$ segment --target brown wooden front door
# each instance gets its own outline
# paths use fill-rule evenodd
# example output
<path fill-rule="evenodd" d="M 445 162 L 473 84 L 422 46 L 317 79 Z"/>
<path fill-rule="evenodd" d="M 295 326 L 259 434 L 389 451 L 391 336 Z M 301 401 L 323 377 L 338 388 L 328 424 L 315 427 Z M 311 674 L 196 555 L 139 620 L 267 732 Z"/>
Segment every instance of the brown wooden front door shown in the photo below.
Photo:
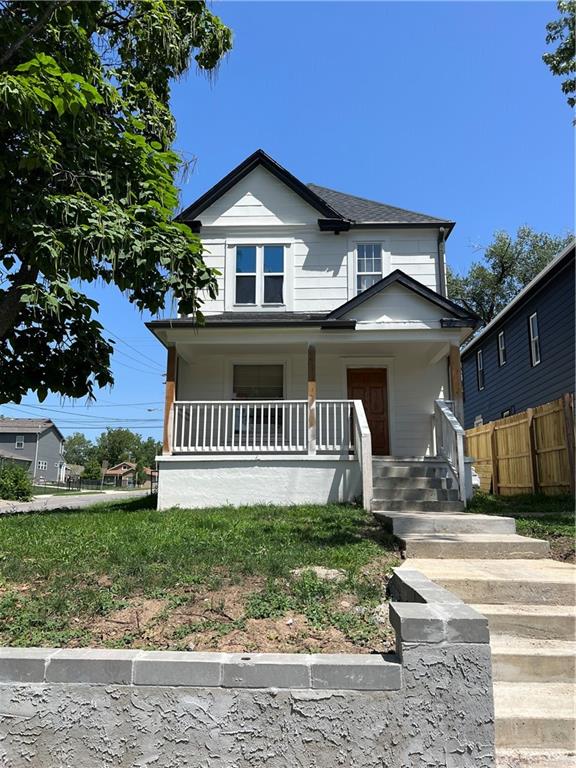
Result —
<path fill-rule="evenodd" d="M 374 455 L 389 455 L 388 402 L 387 373 L 386 368 L 348 368 L 347 373 L 348 398 L 362 400 L 371 432 L 372 438 L 372 451 Z"/>

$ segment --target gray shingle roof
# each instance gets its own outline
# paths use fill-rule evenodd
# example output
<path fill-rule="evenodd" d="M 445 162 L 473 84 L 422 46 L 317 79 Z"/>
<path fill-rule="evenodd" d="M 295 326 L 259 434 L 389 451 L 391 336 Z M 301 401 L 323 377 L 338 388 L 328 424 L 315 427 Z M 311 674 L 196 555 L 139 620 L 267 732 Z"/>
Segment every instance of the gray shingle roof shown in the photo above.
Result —
<path fill-rule="evenodd" d="M 406 224 L 430 224 L 436 226 L 443 224 L 454 224 L 451 221 L 430 216 L 422 213 L 411 211 L 375 201 L 351 195 L 314 184 L 307 184 L 308 188 L 324 200 L 344 217 L 354 222 L 361 223 Z"/>
<path fill-rule="evenodd" d="M 2 448 L 0 451 L 0 459 L 6 459 L 14 461 L 30 463 L 33 460 L 26 457 L 21 454 L 17 454 Z"/>
<path fill-rule="evenodd" d="M 37 433 L 42 432 L 51 427 L 56 425 L 49 419 L 34 419 L 2 418 L 0 421 L 0 433 L 12 433 L 16 432 L 25 434 L 26 433 Z"/>

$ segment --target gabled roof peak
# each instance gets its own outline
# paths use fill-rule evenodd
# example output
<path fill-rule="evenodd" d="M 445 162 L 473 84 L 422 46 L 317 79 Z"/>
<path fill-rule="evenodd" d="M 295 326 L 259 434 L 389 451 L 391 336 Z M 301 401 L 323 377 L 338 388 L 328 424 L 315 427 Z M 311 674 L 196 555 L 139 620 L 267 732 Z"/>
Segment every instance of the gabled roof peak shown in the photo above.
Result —
<path fill-rule="evenodd" d="M 454 222 L 345 193 L 315 184 L 304 184 L 263 150 L 259 148 L 238 165 L 205 193 L 178 215 L 177 220 L 191 224 L 198 231 L 200 224 L 198 217 L 218 199 L 257 167 L 263 167 L 297 194 L 320 214 L 318 223 L 321 230 L 340 231 L 355 227 L 385 226 L 396 227 L 446 227 L 448 236 L 454 226 Z"/>

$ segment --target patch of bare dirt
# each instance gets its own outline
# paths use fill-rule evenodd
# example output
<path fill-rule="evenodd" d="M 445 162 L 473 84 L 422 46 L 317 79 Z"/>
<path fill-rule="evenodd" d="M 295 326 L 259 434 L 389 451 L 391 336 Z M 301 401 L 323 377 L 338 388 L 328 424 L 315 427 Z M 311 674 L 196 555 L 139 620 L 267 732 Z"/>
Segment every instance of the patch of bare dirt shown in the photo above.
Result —
<path fill-rule="evenodd" d="M 274 619 L 248 619 L 243 629 L 235 629 L 221 637 L 218 632 L 203 631 L 189 635 L 185 641 L 197 651 L 251 652 L 310 653 L 328 652 L 333 653 L 359 653 L 386 652 L 392 649 L 387 639 L 383 638 L 365 647 L 356 645 L 344 636 L 341 631 L 333 627 L 321 629 L 311 626 L 305 617 L 298 614 Z"/>
<path fill-rule="evenodd" d="M 570 563 L 576 563 L 576 548 L 574 538 L 562 536 L 561 537 L 551 538 L 549 539 L 552 558 L 561 562 Z"/>
<path fill-rule="evenodd" d="M 168 603 L 163 599 L 148 599 L 141 597 L 129 599 L 124 607 L 104 616 L 93 619 L 86 628 L 92 633 L 93 637 L 101 643 L 119 640 L 127 635 L 131 635 L 144 641 L 148 639 L 150 631 L 155 622 L 164 611 Z"/>

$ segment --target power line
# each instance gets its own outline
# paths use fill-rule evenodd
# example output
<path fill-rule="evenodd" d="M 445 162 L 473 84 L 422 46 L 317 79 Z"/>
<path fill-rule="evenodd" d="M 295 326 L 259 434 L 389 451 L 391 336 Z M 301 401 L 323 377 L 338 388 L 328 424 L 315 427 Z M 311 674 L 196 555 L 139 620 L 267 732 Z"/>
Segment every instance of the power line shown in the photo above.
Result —
<path fill-rule="evenodd" d="M 39 407 L 46 408 L 52 406 L 58 408 L 68 407 L 75 408 L 101 408 L 124 407 L 130 407 L 132 408 L 153 405 L 163 405 L 165 401 L 161 400 L 162 401 L 147 401 L 136 403 L 120 403 L 102 404 L 104 403 L 93 404 L 89 403 L 78 405 L 76 405 L 74 401 L 67 405 L 60 406 L 56 403 L 52 402 L 44 403 L 40 405 L 33 403 L 24 402 L 19 404 L 13 404 L 18 406 Z"/>
<path fill-rule="evenodd" d="M 52 408 L 39 405 L 29 405 L 25 407 L 46 412 L 72 415 L 78 419 L 86 419 L 116 421 L 120 421 L 124 422 L 134 420 L 142 421 L 142 420 L 146 421 L 147 419 L 138 418 L 140 419 L 131 419 L 103 416 L 99 416 L 88 414 L 75 413 L 61 408 Z M 21 407 L 17 405 L 7 405 L 6 407 L 16 410 Z"/>
<path fill-rule="evenodd" d="M 144 358 L 147 362 L 151 362 L 162 370 L 163 370 L 162 366 L 155 361 L 150 360 L 144 356 L 142 352 L 135 347 L 128 343 L 123 339 L 107 328 L 102 326 L 104 330 L 116 339 L 127 347 L 134 351 L 140 356 Z M 121 353 L 132 359 L 127 353 Z M 139 362 L 139 360 L 136 361 Z"/>

